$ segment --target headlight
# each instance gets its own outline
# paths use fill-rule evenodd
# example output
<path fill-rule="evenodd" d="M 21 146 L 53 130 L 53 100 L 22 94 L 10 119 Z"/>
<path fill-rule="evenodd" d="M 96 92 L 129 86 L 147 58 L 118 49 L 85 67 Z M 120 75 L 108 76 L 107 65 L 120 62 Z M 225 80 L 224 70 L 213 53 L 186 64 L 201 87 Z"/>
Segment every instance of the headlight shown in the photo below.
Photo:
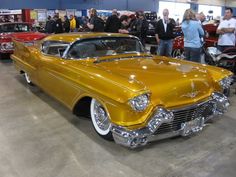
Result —
<path fill-rule="evenodd" d="M 228 89 L 233 82 L 233 76 L 229 76 L 227 77 L 226 77 L 219 81 L 219 83 L 223 90 L 224 89 Z"/>
<path fill-rule="evenodd" d="M 1 50 L 13 50 L 14 46 L 13 47 L 13 42 L 2 42 L 1 45 Z"/>
<path fill-rule="evenodd" d="M 129 101 L 129 103 L 133 110 L 138 111 L 144 111 L 147 107 L 148 106 L 150 101 L 149 98 L 149 94 L 144 94 L 140 95 L 136 97 L 135 97 Z"/>

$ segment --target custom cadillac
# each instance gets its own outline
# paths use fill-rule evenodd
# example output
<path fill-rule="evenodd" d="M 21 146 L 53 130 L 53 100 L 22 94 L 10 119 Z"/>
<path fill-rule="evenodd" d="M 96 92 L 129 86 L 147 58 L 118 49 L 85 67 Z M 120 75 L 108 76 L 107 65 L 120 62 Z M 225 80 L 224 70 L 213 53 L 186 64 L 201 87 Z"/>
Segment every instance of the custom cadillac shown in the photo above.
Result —
<path fill-rule="evenodd" d="M 15 41 L 15 50 L 12 56 L 16 69 L 25 76 L 27 83 L 37 85 L 47 93 L 57 99 L 64 104 L 77 115 L 90 115 L 92 120 L 92 124 L 96 132 L 102 137 L 109 140 L 113 139 L 117 143 L 132 148 L 142 146 L 152 141 L 175 136 L 187 136 L 202 130 L 206 122 L 216 116 L 224 113 L 229 105 L 228 99 L 223 93 L 228 90 L 232 81 L 232 73 L 225 69 L 169 58 L 152 55 L 146 53 L 138 38 L 129 35 L 101 33 L 73 33 L 69 34 L 52 35 L 45 38 L 36 44 L 31 45 Z"/>

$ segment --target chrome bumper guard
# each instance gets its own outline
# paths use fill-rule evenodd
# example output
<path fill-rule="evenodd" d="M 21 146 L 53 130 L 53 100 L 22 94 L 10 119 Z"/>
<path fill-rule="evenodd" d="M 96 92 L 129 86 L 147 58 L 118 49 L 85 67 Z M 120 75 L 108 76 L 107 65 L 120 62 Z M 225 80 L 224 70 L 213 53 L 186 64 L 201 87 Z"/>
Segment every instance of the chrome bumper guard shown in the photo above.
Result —
<path fill-rule="evenodd" d="M 174 110 L 169 111 L 164 108 L 157 108 L 153 115 L 151 117 L 146 127 L 140 129 L 134 130 L 129 130 L 121 126 L 113 125 L 111 130 L 113 134 L 114 141 L 118 144 L 131 148 L 135 148 L 146 145 L 149 142 L 168 138 L 176 136 L 188 136 L 192 134 L 196 133 L 202 130 L 208 120 L 218 115 L 222 115 L 227 109 L 229 105 L 229 101 L 227 97 L 220 93 L 216 92 L 212 94 L 209 100 L 202 103 L 196 104 L 190 107 L 197 107 L 203 104 L 210 104 L 213 108 L 211 115 L 203 116 L 196 115 L 196 117 L 192 120 L 181 124 L 181 128 L 179 130 L 161 134 L 156 135 L 155 133 L 158 129 L 163 123 L 171 123 L 174 119 L 174 113 L 173 115 Z M 189 107 L 181 109 L 181 110 L 185 109 L 189 109 Z"/>

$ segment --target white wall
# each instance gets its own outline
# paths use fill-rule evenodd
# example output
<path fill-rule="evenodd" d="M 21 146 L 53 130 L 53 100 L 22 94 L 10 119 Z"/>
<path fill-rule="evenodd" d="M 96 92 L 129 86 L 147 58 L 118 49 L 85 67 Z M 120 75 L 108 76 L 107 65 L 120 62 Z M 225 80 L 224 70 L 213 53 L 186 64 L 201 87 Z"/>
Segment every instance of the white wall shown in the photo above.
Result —
<path fill-rule="evenodd" d="M 219 6 L 225 6 L 236 7 L 236 0 L 195 0 L 195 3 L 200 4 L 210 5 Z M 188 3 L 192 1 L 190 0 L 167 0 L 165 1 L 180 2 L 184 2 L 184 3 L 188 2 Z"/>
<path fill-rule="evenodd" d="M 159 11 L 158 16 L 160 16 L 162 19 L 163 15 L 162 14 L 163 10 L 167 8 L 169 11 L 169 16 L 170 18 L 174 18 L 176 20 L 178 17 L 180 21 L 182 21 L 183 15 L 185 11 L 185 10 L 190 8 L 190 4 L 188 3 L 176 3 L 163 1 L 159 1 L 159 6 L 158 13 Z"/>
<path fill-rule="evenodd" d="M 226 0 L 226 6 L 235 7 L 236 7 L 236 0 Z"/>

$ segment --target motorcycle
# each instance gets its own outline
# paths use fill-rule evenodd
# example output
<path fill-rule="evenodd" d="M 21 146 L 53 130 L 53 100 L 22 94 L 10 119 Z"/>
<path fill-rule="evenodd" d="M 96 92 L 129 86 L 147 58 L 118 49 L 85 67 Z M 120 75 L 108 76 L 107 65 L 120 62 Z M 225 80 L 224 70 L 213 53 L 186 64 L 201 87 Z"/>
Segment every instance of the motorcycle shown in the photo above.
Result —
<path fill-rule="evenodd" d="M 232 47 L 227 49 L 222 52 L 220 51 L 215 47 L 209 47 L 204 50 L 205 55 L 205 62 L 210 65 L 213 65 L 227 69 L 231 71 L 235 74 L 236 74 L 236 47 Z"/>

